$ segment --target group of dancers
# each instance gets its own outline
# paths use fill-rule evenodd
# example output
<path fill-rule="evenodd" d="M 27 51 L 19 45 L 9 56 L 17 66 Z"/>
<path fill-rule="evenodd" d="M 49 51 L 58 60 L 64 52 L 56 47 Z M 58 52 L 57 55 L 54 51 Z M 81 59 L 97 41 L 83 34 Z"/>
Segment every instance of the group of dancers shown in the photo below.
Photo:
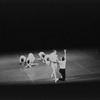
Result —
<path fill-rule="evenodd" d="M 52 69 L 51 78 L 53 78 L 53 76 L 56 83 L 58 80 L 63 81 L 65 81 L 66 77 L 66 49 L 64 49 L 64 55 L 62 57 L 58 58 L 57 51 L 55 50 L 53 50 L 53 52 L 49 54 L 45 54 L 44 52 L 39 52 L 38 56 L 39 54 L 39 58 L 35 58 L 34 54 L 33 53 L 29 53 L 27 58 L 23 55 L 21 55 L 19 59 L 20 65 L 25 65 L 26 68 L 31 68 L 32 66 L 36 66 L 40 64 L 38 63 L 36 63 L 35 60 L 42 61 L 42 64 L 43 62 L 46 66 L 50 66 Z M 59 65 L 59 73 L 61 74 L 61 78 L 58 79 L 56 74 L 57 68 Z"/>

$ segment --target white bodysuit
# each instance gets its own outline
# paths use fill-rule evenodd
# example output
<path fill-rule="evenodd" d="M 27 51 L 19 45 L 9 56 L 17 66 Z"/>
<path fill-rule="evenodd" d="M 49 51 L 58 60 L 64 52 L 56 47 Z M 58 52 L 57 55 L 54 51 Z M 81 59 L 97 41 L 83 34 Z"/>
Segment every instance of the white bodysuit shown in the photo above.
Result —
<path fill-rule="evenodd" d="M 32 66 L 35 60 L 35 56 L 31 53 L 29 53 L 28 58 L 26 60 L 27 65 L 30 67 Z"/>
<path fill-rule="evenodd" d="M 20 56 L 19 60 L 20 64 L 24 65 L 26 61 L 26 57 L 23 55 L 21 56 Z"/>

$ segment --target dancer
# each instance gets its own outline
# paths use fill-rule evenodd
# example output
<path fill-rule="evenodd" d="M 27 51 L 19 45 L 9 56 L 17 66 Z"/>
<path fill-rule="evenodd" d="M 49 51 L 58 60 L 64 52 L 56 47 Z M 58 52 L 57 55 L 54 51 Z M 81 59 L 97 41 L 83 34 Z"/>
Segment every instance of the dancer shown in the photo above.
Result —
<path fill-rule="evenodd" d="M 59 80 L 64 81 L 65 81 L 66 77 L 66 50 L 64 50 L 64 56 L 60 58 L 59 62 L 58 60 L 60 68 L 59 71 L 61 74 L 61 78 L 59 78 Z"/>
<path fill-rule="evenodd" d="M 23 55 L 21 55 L 19 59 L 20 65 L 25 65 L 26 63 L 26 57 Z"/>
<path fill-rule="evenodd" d="M 56 83 L 58 80 L 57 76 L 56 75 L 57 65 L 58 59 L 57 52 L 58 51 L 54 50 L 53 51 L 50 55 L 51 66 L 53 71 L 51 75 L 52 78 L 54 75 L 54 79 Z"/>
<path fill-rule="evenodd" d="M 26 68 L 28 67 L 31 68 L 33 64 L 34 65 L 38 65 L 38 63 L 34 63 L 35 59 L 35 56 L 31 53 L 30 52 L 26 60 L 26 65 L 27 63 Z"/>

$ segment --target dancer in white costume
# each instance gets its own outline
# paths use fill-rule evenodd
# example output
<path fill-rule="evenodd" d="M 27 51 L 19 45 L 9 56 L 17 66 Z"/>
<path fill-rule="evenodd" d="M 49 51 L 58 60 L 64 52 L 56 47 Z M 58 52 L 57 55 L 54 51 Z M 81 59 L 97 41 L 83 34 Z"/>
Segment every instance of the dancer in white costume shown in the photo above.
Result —
<path fill-rule="evenodd" d="M 58 81 L 57 75 L 56 77 L 57 64 L 58 60 L 57 51 L 55 49 L 50 55 L 51 66 L 53 71 L 51 75 L 52 78 L 54 76 L 55 83 L 56 82 Z"/>
<path fill-rule="evenodd" d="M 26 65 L 27 63 L 26 67 L 30 67 L 31 69 L 32 65 L 38 65 L 38 63 L 34 63 L 35 59 L 35 56 L 31 53 L 30 52 L 26 60 Z"/>
<path fill-rule="evenodd" d="M 45 57 L 44 61 L 45 59 L 45 64 L 48 66 L 50 66 L 50 56 L 51 55 L 47 54 L 46 53 Z"/>
<path fill-rule="evenodd" d="M 25 65 L 26 63 L 26 57 L 23 55 L 21 55 L 19 59 L 20 65 Z"/>
<path fill-rule="evenodd" d="M 37 60 L 42 60 L 43 63 L 45 63 L 45 53 L 43 52 L 41 52 L 38 54 L 40 58 Z"/>

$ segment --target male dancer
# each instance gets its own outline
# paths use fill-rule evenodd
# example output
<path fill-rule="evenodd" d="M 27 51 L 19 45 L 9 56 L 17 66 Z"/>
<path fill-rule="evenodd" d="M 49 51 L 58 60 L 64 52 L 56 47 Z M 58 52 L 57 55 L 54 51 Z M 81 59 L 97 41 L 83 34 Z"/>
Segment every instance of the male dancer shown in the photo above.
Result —
<path fill-rule="evenodd" d="M 66 50 L 64 50 L 64 56 L 60 58 L 59 62 L 58 60 L 60 68 L 59 71 L 61 74 L 61 78 L 58 80 L 65 81 L 66 77 Z"/>

